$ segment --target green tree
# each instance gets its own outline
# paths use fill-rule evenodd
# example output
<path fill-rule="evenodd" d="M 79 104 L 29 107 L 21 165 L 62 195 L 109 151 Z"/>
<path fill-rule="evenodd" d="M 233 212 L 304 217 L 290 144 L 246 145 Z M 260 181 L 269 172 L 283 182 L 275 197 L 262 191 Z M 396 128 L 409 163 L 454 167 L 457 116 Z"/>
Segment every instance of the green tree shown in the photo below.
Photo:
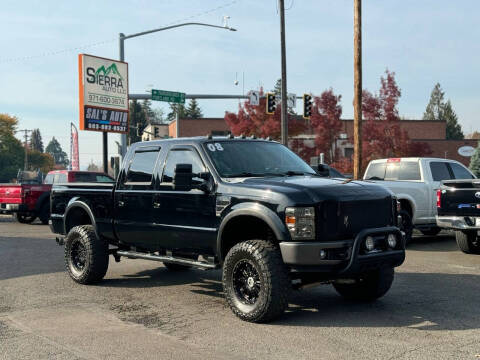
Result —
<path fill-rule="evenodd" d="M 44 152 L 44 148 L 41 134 L 39 129 L 37 128 L 38 129 L 34 129 L 31 134 L 30 144 L 30 149 L 43 153 Z"/>
<path fill-rule="evenodd" d="M 196 99 L 191 99 L 185 111 L 185 116 L 189 118 L 194 118 L 194 119 L 198 118 L 202 118 L 203 116 L 202 112 L 200 108 Z"/>
<path fill-rule="evenodd" d="M 444 93 L 439 83 L 437 83 L 431 93 L 430 99 L 423 116 L 423 120 L 442 120 L 443 118 L 444 97 Z"/>
<path fill-rule="evenodd" d="M 63 167 L 67 167 L 69 163 L 69 161 L 67 155 L 63 150 L 61 147 L 60 143 L 53 137 L 51 141 L 48 144 L 45 150 L 45 152 L 49 154 L 53 157 L 55 164 L 55 165 L 59 165 Z"/>
<path fill-rule="evenodd" d="M 136 135 L 142 133 L 142 132 L 148 124 L 147 119 L 147 115 L 145 110 L 145 106 L 136 100 L 132 100 L 130 103 L 130 124 L 128 138 L 128 143 L 130 144 L 141 141 L 141 136 Z"/>
<path fill-rule="evenodd" d="M 448 100 L 445 105 L 443 109 L 443 115 L 446 122 L 446 139 L 459 140 L 464 139 L 464 135 L 461 126 L 458 122 L 458 119 L 456 114 L 452 107 L 450 100 Z"/>
<path fill-rule="evenodd" d="M 15 133 L 18 124 L 18 120 L 16 117 L 5 114 L 0 114 L 0 182 L 8 182 L 15 178 L 19 169 L 23 169 L 24 159 L 24 148 L 19 140 L 15 137 Z"/>
<path fill-rule="evenodd" d="M 169 122 L 175 120 L 176 118 L 177 113 L 178 111 L 178 116 L 179 118 L 183 118 L 187 117 L 186 114 L 186 109 L 184 105 L 185 104 L 177 104 L 171 103 L 170 106 L 170 112 L 167 116 L 167 118 Z"/>
<path fill-rule="evenodd" d="M 277 80 L 272 91 L 276 96 L 278 98 L 280 98 L 281 97 L 282 83 L 281 79 L 277 79 Z M 291 115 L 296 115 L 295 109 L 288 107 L 288 113 Z"/>
<path fill-rule="evenodd" d="M 48 153 L 43 153 L 36 150 L 28 150 L 28 160 L 29 170 L 35 170 L 39 169 L 43 174 L 45 174 L 54 169 L 55 164 L 54 159 L 52 155 Z"/>
<path fill-rule="evenodd" d="M 471 158 L 469 169 L 478 177 L 480 177 L 480 141 L 472 157 Z"/>
<path fill-rule="evenodd" d="M 437 83 L 432 91 L 430 99 L 423 116 L 423 120 L 437 120 L 446 122 L 446 139 L 460 140 L 465 138 L 461 126 L 458 122 L 458 118 L 451 104 L 450 100 L 444 102 L 444 93 L 439 83 Z"/>

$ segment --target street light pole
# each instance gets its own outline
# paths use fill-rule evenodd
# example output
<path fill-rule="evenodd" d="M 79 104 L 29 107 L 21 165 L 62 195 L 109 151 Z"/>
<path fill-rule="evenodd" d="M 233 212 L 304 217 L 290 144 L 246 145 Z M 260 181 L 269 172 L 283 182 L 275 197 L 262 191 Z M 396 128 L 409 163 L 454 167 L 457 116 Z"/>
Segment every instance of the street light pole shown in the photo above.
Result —
<path fill-rule="evenodd" d="M 282 144 L 288 147 L 288 117 L 287 94 L 287 86 L 286 63 L 286 56 L 285 33 L 285 19 L 284 0 L 279 0 L 280 22 L 281 49 L 281 111 L 281 138 Z"/>
<path fill-rule="evenodd" d="M 231 27 L 226 26 L 221 26 L 203 23 L 193 22 L 184 23 L 168 26 L 146 31 L 128 35 L 121 33 L 119 35 L 119 55 L 120 61 L 124 61 L 124 41 L 127 39 L 141 36 L 153 33 L 171 29 L 179 27 L 195 25 L 198 26 L 203 26 L 223 29 L 231 31 L 237 31 L 236 29 Z M 127 134 L 121 134 L 120 142 L 121 146 L 121 155 L 122 157 L 126 154 L 127 140 Z M 106 156 L 105 142 L 106 136 L 104 136 L 104 156 Z M 177 128 L 178 126 L 178 119 L 177 121 Z"/>

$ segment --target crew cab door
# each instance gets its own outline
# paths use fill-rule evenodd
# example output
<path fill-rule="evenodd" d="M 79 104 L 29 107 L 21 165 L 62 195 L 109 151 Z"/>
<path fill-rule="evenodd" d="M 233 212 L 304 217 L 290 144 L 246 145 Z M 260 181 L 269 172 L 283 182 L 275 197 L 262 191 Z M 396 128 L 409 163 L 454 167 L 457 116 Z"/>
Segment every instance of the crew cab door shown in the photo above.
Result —
<path fill-rule="evenodd" d="M 122 243 L 148 250 L 155 251 L 158 244 L 155 226 L 153 223 L 152 214 L 155 190 L 155 171 L 160 150 L 159 146 L 147 146 L 137 148 L 125 165 L 124 170 L 120 176 L 117 187 L 114 193 L 114 207 L 115 211 L 114 220 L 114 226 L 118 238 Z"/>
<path fill-rule="evenodd" d="M 213 254 L 216 246 L 216 226 L 215 203 L 215 193 L 210 194 L 198 189 L 193 189 L 189 191 L 183 191 L 173 190 L 172 181 L 176 164 L 192 164 L 192 173 L 204 172 L 208 170 L 194 146 L 177 145 L 172 147 L 168 152 L 161 178 L 161 182 L 156 197 L 156 206 L 153 211 L 153 222 L 162 230 L 158 237 L 161 247 L 168 250 L 186 252 L 190 251 L 205 254 Z M 194 176 L 193 183 L 198 183 L 204 181 Z"/>

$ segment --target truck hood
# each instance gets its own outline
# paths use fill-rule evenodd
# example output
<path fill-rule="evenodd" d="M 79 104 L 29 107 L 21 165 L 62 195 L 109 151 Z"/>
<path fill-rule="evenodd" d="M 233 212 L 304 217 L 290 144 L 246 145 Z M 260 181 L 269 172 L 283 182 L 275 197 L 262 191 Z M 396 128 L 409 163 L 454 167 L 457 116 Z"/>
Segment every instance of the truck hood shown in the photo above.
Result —
<path fill-rule="evenodd" d="M 302 194 L 315 203 L 320 201 L 329 200 L 339 200 L 343 201 L 362 200 L 370 200 L 388 197 L 392 197 L 392 193 L 387 189 L 381 186 L 365 181 L 352 181 L 348 179 L 338 179 L 324 178 L 313 176 L 291 176 L 288 177 L 245 178 L 235 183 L 236 187 L 252 189 L 257 189 L 274 193 L 278 193 L 286 195 L 292 194 L 296 198 L 303 198 Z"/>

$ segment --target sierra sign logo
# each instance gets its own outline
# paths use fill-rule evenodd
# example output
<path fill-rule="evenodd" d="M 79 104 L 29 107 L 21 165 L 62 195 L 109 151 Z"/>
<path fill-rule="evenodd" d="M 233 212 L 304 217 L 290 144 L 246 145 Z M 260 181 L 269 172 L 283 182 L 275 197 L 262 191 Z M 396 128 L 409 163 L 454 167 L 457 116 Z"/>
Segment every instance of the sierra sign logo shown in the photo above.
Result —
<path fill-rule="evenodd" d="M 107 67 L 107 68 L 103 65 L 96 69 L 93 67 L 86 67 L 86 81 L 91 84 L 96 84 L 102 86 L 102 90 L 107 92 L 111 92 L 125 94 L 125 91 L 123 81 L 124 80 L 119 71 L 115 63 L 114 63 Z"/>

